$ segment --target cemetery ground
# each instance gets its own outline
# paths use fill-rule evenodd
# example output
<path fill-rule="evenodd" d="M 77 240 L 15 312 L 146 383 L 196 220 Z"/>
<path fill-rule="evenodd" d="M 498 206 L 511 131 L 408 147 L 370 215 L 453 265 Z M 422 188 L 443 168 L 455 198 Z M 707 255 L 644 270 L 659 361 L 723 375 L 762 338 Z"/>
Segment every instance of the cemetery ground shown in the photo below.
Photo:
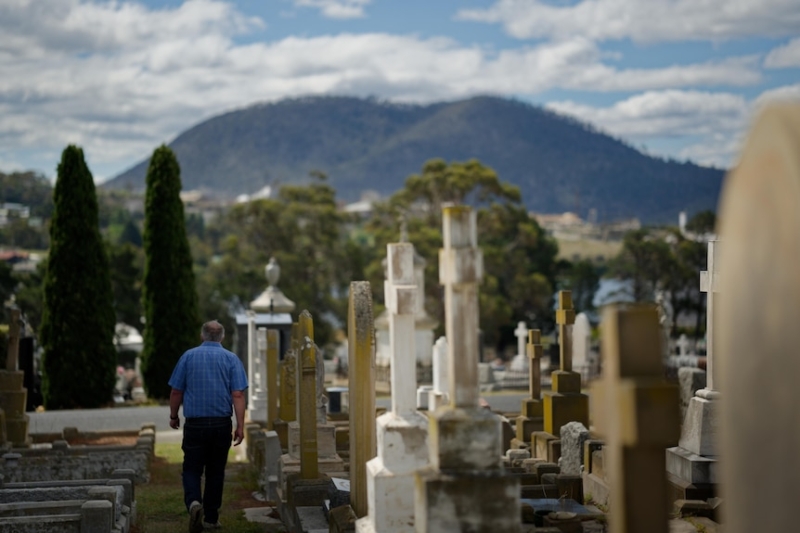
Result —
<path fill-rule="evenodd" d="M 183 501 L 183 492 L 181 484 L 181 465 L 183 456 L 178 439 L 170 442 L 157 443 L 155 449 L 155 458 L 150 468 L 151 478 L 149 483 L 137 487 L 139 510 L 137 525 L 132 529 L 132 533 L 171 533 L 185 530 L 188 517 Z M 253 494 L 258 491 L 257 473 L 248 462 L 241 460 L 237 449 L 232 448 L 229 456 L 222 507 L 220 511 L 220 522 L 226 531 L 246 533 L 280 532 L 286 530 L 279 520 L 275 520 L 275 524 L 248 522 L 243 509 L 268 506 L 266 502 L 256 499 Z"/>

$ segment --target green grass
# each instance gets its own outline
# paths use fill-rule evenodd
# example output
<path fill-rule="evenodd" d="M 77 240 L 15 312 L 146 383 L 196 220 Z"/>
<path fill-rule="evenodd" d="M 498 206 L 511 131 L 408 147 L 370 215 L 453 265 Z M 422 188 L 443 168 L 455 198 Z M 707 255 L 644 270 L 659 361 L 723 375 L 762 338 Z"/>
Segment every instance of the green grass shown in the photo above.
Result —
<path fill-rule="evenodd" d="M 132 529 L 132 533 L 171 533 L 187 531 L 188 525 L 188 514 L 184 505 L 181 478 L 181 467 L 183 456 L 179 443 L 157 443 L 155 447 L 155 457 L 150 466 L 151 483 L 136 486 L 137 513 L 137 525 Z M 263 524 L 252 523 L 245 520 L 243 508 L 264 506 L 265 504 L 254 499 L 251 494 L 258 489 L 256 472 L 248 463 L 234 462 L 235 451 L 232 447 L 229 457 L 222 506 L 220 510 L 220 520 L 226 533 L 262 533 L 267 530 Z"/>

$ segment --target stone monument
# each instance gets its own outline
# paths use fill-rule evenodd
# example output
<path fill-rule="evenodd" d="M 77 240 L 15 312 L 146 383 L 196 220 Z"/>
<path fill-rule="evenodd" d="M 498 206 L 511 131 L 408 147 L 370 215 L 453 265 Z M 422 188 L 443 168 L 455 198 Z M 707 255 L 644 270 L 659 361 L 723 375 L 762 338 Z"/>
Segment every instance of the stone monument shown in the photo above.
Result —
<path fill-rule="evenodd" d="M 516 533 L 521 529 L 519 479 L 506 475 L 503 467 L 501 421 L 498 416 L 480 406 L 478 374 L 479 348 L 478 330 L 479 322 L 478 285 L 483 276 L 483 255 L 477 244 L 476 213 L 464 205 L 443 208 L 443 235 L 444 247 L 440 252 L 440 281 L 445 289 L 445 309 L 451 398 L 449 405 L 429 414 L 430 420 L 429 440 L 431 466 L 417 471 L 415 513 L 415 528 L 418 533 L 452 531 L 500 531 Z"/>
<path fill-rule="evenodd" d="M 428 442 L 427 419 L 416 410 L 416 367 L 414 325 L 415 320 L 416 300 L 419 296 L 414 277 L 414 249 L 409 243 L 387 244 L 388 279 L 385 283 L 385 297 L 388 315 L 390 339 L 392 349 L 391 370 L 391 410 L 377 418 L 377 456 L 367 463 L 368 515 L 357 522 L 357 531 L 387 533 L 409 531 L 413 524 L 415 515 L 414 502 L 415 471 L 428 464 Z"/>

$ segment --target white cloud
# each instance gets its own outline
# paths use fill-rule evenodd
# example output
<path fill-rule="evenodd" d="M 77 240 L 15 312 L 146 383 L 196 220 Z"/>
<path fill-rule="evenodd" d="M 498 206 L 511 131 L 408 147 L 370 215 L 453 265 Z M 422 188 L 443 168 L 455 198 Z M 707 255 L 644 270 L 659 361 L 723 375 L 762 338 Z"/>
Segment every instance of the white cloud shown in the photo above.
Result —
<path fill-rule="evenodd" d="M 566 5 L 553 5 L 540 0 L 498 0 L 488 9 L 463 9 L 458 12 L 457 19 L 502 24 L 509 34 L 518 38 L 563 38 L 575 35 L 581 35 L 595 41 L 613 40 L 629 38 L 639 42 L 648 42 L 692 40 L 709 40 L 714 41 L 754 36 L 773 36 L 796 35 L 800 22 L 800 10 L 794 0 L 582 0 Z"/>
<path fill-rule="evenodd" d="M 325 17 L 336 19 L 340 19 L 361 18 L 365 16 L 364 9 L 372 0 L 294 0 L 295 5 L 303 7 L 309 7 L 318 8 Z"/>
<path fill-rule="evenodd" d="M 589 39 L 580 37 L 497 51 L 477 46 L 465 46 L 450 39 L 379 33 L 326 35 L 311 38 L 289 37 L 274 42 L 234 43 L 235 35 L 266 26 L 262 19 L 244 17 L 230 4 L 215 0 L 190 0 L 173 9 L 150 10 L 142 5 L 122 2 L 88 3 L 77 0 L 0 0 L 0 148 L 0 161 L 19 161 L 13 152 L 39 153 L 39 160 L 29 157 L 31 167 L 51 171 L 57 161 L 52 160 L 68 142 L 83 145 L 97 177 L 103 178 L 119 172 L 183 130 L 220 112 L 258 102 L 309 94 L 375 95 L 397 101 L 424 102 L 465 97 L 478 93 L 517 96 L 533 95 L 556 89 L 587 91 L 654 91 L 641 96 L 670 94 L 665 89 L 750 85 L 761 82 L 758 58 L 748 56 L 651 69 L 626 69 Z M 623 123 L 601 117 L 597 124 L 609 123 L 623 134 Z M 686 95 L 706 93 L 675 92 Z"/>
<path fill-rule="evenodd" d="M 756 105 L 761 106 L 776 102 L 784 102 L 789 101 L 797 103 L 800 102 L 800 83 L 797 84 L 777 87 L 763 92 L 756 100 Z"/>
<path fill-rule="evenodd" d="M 795 38 L 785 45 L 774 49 L 765 57 L 764 66 L 768 68 L 783 68 L 800 67 L 800 38 Z"/>
<path fill-rule="evenodd" d="M 660 138 L 683 138 L 692 144 L 681 152 L 681 157 L 689 157 L 701 163 L 728 166 L 739 145 L 738 137 L 747 123 L 752 106 L 741 96 L 735 94 L 692 91 L 667 90 L 646 92 L 620 101 L 609 107 L 600 108 L 579 104 L 571 101 L 551 102 L 545 106 L 555 111 L 575 117 L 588 122 L 613 135 L 637 142 L 644 142 Z M 702 138 L 696 143 L 695 138 Z"/>

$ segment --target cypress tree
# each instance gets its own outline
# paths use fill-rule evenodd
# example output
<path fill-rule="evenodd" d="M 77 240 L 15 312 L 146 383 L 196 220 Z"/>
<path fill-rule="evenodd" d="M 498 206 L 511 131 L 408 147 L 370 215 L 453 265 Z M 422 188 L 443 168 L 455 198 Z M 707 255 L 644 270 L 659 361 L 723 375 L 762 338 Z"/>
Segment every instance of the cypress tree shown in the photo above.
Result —
<path fill-rule="evenodd" d="M 40 334 L 43 351 L 43 370 L 42 389 L 45 408 L 50 409 L 99 407 L 111 401 L 116 378 L 117 355 L 114 345 L 115 316 L 107 255 L 99 230 L 97 197 L 93 178 L 85 162 L 83 152 L 79 147 L 70 145 L 63 151 L 54 191 L 54 210 L 50 228 L 50 245 L 44 282 L 44 306 Z"/>
<path fill-rule="evenodd" d="M 199 343 L 199 331 L 198 304 L 192 258 L 186 234 L 183 204 L 179 195 L 181 189 L 180 170 L 175 154 L 167 146 L 163 145 L 156 149 L 151 158 L 146 179 L 145 218 L 143 235 L 145 258 L 144 280 L 142 289 L 145 320 L 142 365 L 144 383 L 148 396 L 155 399 L 167 399 L 170 391 L 168 380 L 176 363 L 183 352 Z"/>

